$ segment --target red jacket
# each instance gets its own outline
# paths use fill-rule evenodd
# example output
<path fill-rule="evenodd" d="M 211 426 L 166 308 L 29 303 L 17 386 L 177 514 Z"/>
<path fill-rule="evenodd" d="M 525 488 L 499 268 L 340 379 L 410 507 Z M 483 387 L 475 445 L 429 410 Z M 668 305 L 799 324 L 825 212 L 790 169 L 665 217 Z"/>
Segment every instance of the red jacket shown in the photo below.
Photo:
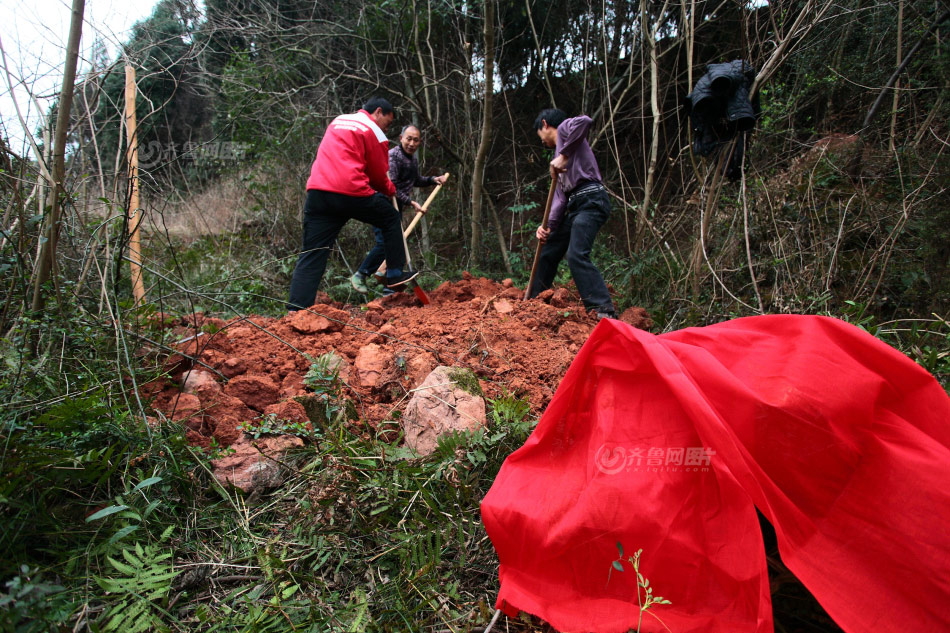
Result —
<path fill-rule="evenodd" d="M 389 197 L 396 195 L 396 190 L 388 175 L 388 140 L 383 132 L 364 109 L 356 113 L 340 115 L 330 123 L 319 146 L 316 159 L 312 165 L 310 177 L 307 182 L 307 188 L 338 193 L 358 197 L 367 197 L 377 191 Z"/>

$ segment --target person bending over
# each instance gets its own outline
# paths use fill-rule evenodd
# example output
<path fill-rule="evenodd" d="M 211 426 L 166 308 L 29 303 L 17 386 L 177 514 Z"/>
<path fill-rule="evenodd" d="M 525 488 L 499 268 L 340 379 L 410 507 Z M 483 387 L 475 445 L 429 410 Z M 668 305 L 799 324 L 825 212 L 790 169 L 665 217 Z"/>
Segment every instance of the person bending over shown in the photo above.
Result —
<path fill-rule="evenodd" d="M 385 98 L 371 97 L 357 113 L 340 115 L 330 123 L 321 142 L 307 182 L 307 194 L 304 209 L 302 246 L 293 272 L 287 309 L 293 311 L 311 306 L 325 270 L 330 250 L 341 229 L 352 218 L 375 226 L 382 233 L 387 271 L 386 286 L 397 290 L 415 277 L 415 272 L 403 269 L 406 262 L 401 232 L 400 216 L 388 199 L 397 192 L 388 175 L 388 139 L 384 134 L 394 119 L 394 108 Z"/>
<path fill-rule="evenodd" d="M 610 203 L 607 191 L 601 181 L 600 171 L 587 139 L 592 120 L 585 115 L 570 118 L 560 109 L 544 109 L 537 117 L 534 126 L 544 146 L 555 149 L 555 157 L 550 164 L 551 177 L 558 179 L 547 228 L 539 227 L 536 233 L 537 239 L 542 243 L 535 280 L 528 296 L 533 297 L 552 286 L 560 261 L 565 258 L 586 310 L 592 311 L 600 318 L 616 318 L 616 312 L 605 282 L 599 270 L 591 260 L 591 252 L 595 237 L 610 215 Z"/>
<path fill-rule="evenodd" d="M 430 177 L 422 177 L 419 173 L 418 159 L 415 155 L 421 143 L 421 134 L 418 128 L 411 124 L 404 127 L 401 133 L 398 145 L 389 150 L 389 176 L 396 188 L 396 198 L 402 211 L 410 209 L 416 212 L 424 212 L 421 205 L 411 199 L 412 187 L 424 187 L 444 184 L 446 176 Z M 385 251 L 382 231 L 374 227 L 375 244 L 351 278 L 351 283 L 357 291 L 364 294 L 368 293 L 367 279 L 377 271 L 384 260 Z"/>

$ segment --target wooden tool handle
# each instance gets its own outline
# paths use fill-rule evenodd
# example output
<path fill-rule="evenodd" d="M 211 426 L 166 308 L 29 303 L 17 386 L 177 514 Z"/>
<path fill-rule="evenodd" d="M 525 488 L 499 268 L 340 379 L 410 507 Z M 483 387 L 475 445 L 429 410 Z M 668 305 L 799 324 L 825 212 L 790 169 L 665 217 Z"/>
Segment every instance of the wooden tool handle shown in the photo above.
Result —
<path fill-rule="evenodd" d="M 536 274 L 541 250 L 543 243 L 539 240 L 536 250 L 528 284 L 525 290 L 523 300 L 529 299 L 531 290 Z M 548 226 L 548 221 L 557 185 L 557 176 L 555 175 L 552 179 L 541 226 L 546 229 Z"/>
<path fill-rule="evenodd" d="M 429 206 L 442 187 L 444 183 L 436 186 L 436 187 L 428 197 L 422 207 L 422 211 L 417 211 L 413 219 L 404 232 L 405 237 L 409 236 L 421 218 L 428 209 Z M 447 172 L 443 175 L 447 180 L 450 174 Z"/>

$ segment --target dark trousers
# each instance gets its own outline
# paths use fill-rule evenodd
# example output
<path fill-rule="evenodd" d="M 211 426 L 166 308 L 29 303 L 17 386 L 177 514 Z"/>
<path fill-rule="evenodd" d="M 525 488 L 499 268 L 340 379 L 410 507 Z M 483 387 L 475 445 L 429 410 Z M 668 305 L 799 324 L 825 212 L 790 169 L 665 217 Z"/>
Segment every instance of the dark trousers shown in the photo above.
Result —
<path fill-rule="evenodd" d="M 374 274 L 379 268 L 385 259 L 385 242 L 383 236 L 383 232 L 378 228 L 374 228 L 373 230 L 375 239 L 375 243 L 358 268 L 358 272 L 368 276 Z"/>
<path fill-rule="evenodd" d="M 367 276 L 375 274 L 385 259 L 385 250 L 382 230 L 374 227 L 373 231 L 375 240 L 374 245 L 356 271 Z M 408 209 L 412 210 L 414 208 L 409 205 L 404 206 L 400 204 L 400 222 L 402 222 L 402 212 Z"/>
<path fill-rule="evenodd" d="M 541 249 L 535 280 L 530 293 L 532 297 L 551 287 L 560 261 L 566 257 L 571 273 L 583 302 L 588 310 L 599 309 L 605 311 L 614 311 L 613 303 L 601 273 L 591 260 L 590 256 L 596 234 L 609 217 L 610 203 L 607 191 L 602 189 L 589 194 L 576 196 L 569 201 L 565 216 L 556 230 L 552 232 Z"/>
<path fill-rule="evenodd" d="M 317 190 L 308 190 L 304 209 L 302 245 L 291 281 L 288 310 L 310 307 L 314 302 L 319 284 L 325 271 L 331 248 L 343 226 L 351 219 L 356 219 L 374 226 L 381 232 L 384 243 L 384 253 L 388 271 L 401 272 L 405 264 L 405 256 L 401 233 L 401 218 L 390 202 L 380 193 L 364 198 Z"/>

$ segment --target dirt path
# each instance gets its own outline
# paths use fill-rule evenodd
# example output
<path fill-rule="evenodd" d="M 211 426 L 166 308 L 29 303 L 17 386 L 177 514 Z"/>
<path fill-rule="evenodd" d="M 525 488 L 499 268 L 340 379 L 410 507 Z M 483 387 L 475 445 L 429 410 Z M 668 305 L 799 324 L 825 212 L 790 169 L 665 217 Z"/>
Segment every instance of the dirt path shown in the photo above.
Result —
<path fill-rule="evenodd" d="M 250 317 L 228 321 L 200 315 L 174 326 L 182 338 L 176 348 L 185 355 L 197 357 L 207 368 L 196 365 L 183 356 L 172 356 L 166 363 L 171 377 L 148 384 L 143 391 L 154 398 L 152 407 L 168 416 L 186 422 L 192 444 L 207 446 L 213 437 L 219 446 L 227 446 L 240 435 L 236 425 L 270 411 L 291 419 L 303 410 L 291 399 L 308 393 L 302 382 L 314 358 L 331 351 L 341 357 L 340 376 L 345 383 L 345 395 L 355 403 L 360 418 L 374 429 L 407 405 L 408 395 L 438 364 L 471 368 L 479 378 L 487 399 L 509 393 L 529 401 L 535 415 L 545 408 L 575 355 L 598 321 L 585 313 L 578 296 L 564 288 L 546 292 L 532 301 L 521 301 L 523 291 L 508 281 L 498 282 L 465 274 L 460 282 L 446 282 L 430 293 L 431 305 L 423 307 L 411 293 L 400 293 L 359 307 L 337 303 L 321 293 L 314 307 L 278 318 Z M 637 327 L 647 328 L 653 325 L 643 308 L 630 308 L 619 318 Z M 183 391 L 183 383 L 191 367 L 204 371 L 212 367 L 219 375 L 206 375 L 204 384 L 191 384 Z"/>

